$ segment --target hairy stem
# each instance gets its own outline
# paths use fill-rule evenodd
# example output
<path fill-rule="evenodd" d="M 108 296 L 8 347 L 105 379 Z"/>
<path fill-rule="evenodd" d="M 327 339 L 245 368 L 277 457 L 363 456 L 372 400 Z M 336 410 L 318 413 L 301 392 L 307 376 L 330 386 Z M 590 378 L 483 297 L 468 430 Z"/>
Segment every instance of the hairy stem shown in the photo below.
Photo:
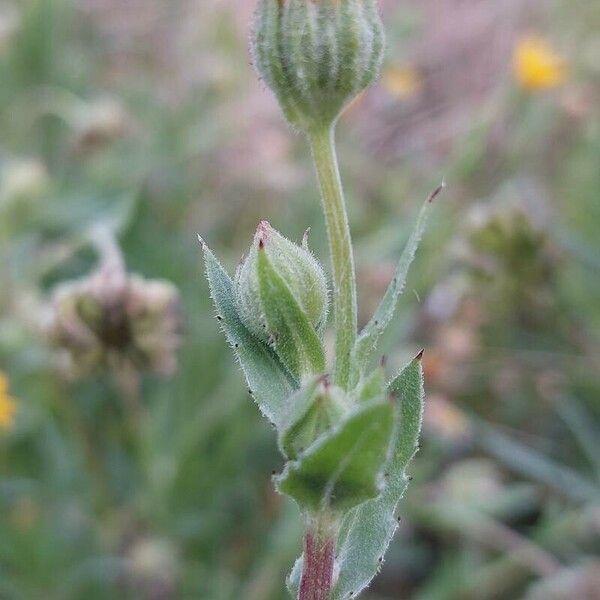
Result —
<path fill-rule="evenodd" d="M 350 370 L 350 356 L 357 332 L 356 286 L 353 255 L 349 226 L 335 149 L 334 136 L 334 127 L 314 130 L 308 133 L 321 192 L 321 197 L 327 228 L 332 267 L 334 288 L 333 294 L 335 329 L 336 333 L 334 383 L 347 390 Z"/>
<path fill-rule="evenodd" d="M 298 600 L 329 600 L 333 582 L 335 543 L 335 536 L 324 532 L 317 527 L 310 527 L 304 538 L 304 554 L 303 571 L 298 594 Z"/>

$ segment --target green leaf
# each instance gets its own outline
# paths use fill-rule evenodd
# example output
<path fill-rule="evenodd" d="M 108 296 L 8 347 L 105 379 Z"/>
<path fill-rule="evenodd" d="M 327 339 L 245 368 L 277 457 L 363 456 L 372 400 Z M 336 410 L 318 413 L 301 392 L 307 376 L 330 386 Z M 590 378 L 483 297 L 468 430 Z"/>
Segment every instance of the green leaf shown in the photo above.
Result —
<path fill-rule="evenodd" d="M 238 359 L 253 397 L 264 415 L 277 426 L 280 426 L 285 414 L 288 398 L 296 389 L 297 385 L 273 351 L 249 332 L 240 320 L 234 299 L 232 281 L 212 252 L 201 239 L 210 290 L 221 326 Z"/>
<path fill-rule="evenodd" d="M 344 414 L 348 411 L 350 399 L 340 388 L 330 385 L 324 377 L 320 376 L 313 379 L 294 394 L 288 401 L 288 413 L 280 430 L 279 443 L 281 451 L 287 458 L 295 460 L 306 449 L 322 434 L 331 428 L 342 419 Z"/>
<path fill-rule="evenodd" d="M 378 398 L 382 398 L 385 394 L 386 388 L 385 371 L 383 367 L 379 366 L 371 372 L 368 376 L 361 379 L 355 393 L 356 397 L 360 402 L 364 402 Z"/>
<path fill-rule="evenodd" d="M 337 511 L 346 510 L 380 494 L 380 472 L 386 462 L 393 426 L 393 405 L 387 401 L 375 401 L 358 407 L 342 423 L 320 438 L 297 460 L 288 463 L 283 473 L 275 479 L 279 491 L 294 498 L 302 508 L 312 511 L 327 509 Z"/>
<path fill-rule="evenodd" d="M 310 416 L 311 409 L 314 405 L 321 377 L 317 376 L 312 379 L 298 390 L 289 398 L 287 410 L 282 422 L 279 438 L 279 446 L 282 453 L 288 458 L 295 459 L 301 448 L 306 448 L 311 444 L 307 442 L 308 433 L 305 428 L 310 428 L 313 424 L 313 420 Z"/>
<path fill-rule="evenodd" d="M 263 247 L 258 250 L 258 276 L 261 302 L 264 310 L 269 335 L 272 339 L 272 344 L 279 357 L 297 379 L 301 380 L 312 375 L 324 373 L 325 367 L 325 359 L 323 347 L 318 335 L 305 313 L 299 305 L 289 287 L 279 274 L 274 270 Z"/>
<path fill-rule="evenodd" d="M 371 354 L 377 344 L 379 338 L 389 324 L 394 314 L 399 297 L 404 289 L 409 269 L 415 255 L 426 226 L 428 216 L 431 209 L 433 199 L 442 190 L 441 186 L 431 195 L 421 208 L 411 234 L 397 265 L 396 270 L 383 298 L 371 319 L 361 332 L 356 341 L 352 353 L 352 372 L 354 379 L 351 384 L 356 384 L 357 380 L 364 372 Z"/>
<path fill-rule="evenodd" d="M 388 384 L 388 391 L 398 398 L 400 417 L 394 453 L 390 469 L 390 473 L 399 473 L 404 470 L 416 452 L 422 424 L 424 405 L 424 389 L 422 361 L 422 351 Z"/>
<path fill-rule="evenodd" d="M 377 573 L 381 565 L 381 561 L 388 547 L 397 526 L 396 512 L 398 504 L 407 486 L 406 467 L 416 452 L 422 421 L 424 391 L 420 355 L 406 366 L 401 372 L 389 385 L 389 391 L 398 397 L 399 420 L 395 436 L 395 445 L 393 455 L 387 468 L 386 487 L 379 497 L 357 506 L 344 517 L 338 541 L 337 553 L 339 568 L 339 577 L 330 600 L 346 600 L 352 591 L 353 598 L 366 588 Z"/>

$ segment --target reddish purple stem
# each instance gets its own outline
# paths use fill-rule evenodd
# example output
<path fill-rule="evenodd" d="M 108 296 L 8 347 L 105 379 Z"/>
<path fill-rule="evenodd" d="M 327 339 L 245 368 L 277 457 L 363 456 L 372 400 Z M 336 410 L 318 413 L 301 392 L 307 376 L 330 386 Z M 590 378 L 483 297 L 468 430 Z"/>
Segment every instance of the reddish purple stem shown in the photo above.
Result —
<path fill-rule="evenodd" d="M 304 556 L 303 571 L 299 591 L 298 600 L 329 600 L 333 580 L 335 540 L 327 536 L 322 538 L 309 531 L 304 537 Z"/>

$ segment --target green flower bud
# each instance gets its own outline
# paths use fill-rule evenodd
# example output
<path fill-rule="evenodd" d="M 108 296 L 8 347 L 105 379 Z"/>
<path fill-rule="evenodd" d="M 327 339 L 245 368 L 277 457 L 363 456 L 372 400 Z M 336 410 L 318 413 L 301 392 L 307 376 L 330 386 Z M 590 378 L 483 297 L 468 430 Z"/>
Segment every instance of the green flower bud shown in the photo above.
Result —
<path fill-rule="evenodd" d="M 235 297 L 241 320 L 256 337 L 272 346 L 292 373 L 299 378 L 321 372 L 324 367 L 321 344 L 317 334 L 322 332 L 327 319 L 328 297 L 326 279 L 322 268 L 307 248 L 306 237 L 300 247 L 284 237 L 263 220 L 258 226 L 254 239 L 249 251 L 237 270 L 235 278 Z"/>
<path fill-rule="evenodd" d="M 384 33 L 375 0 L 261 0 L 257 13 L 252 45 L 256 68 L 261 76 L 277 97 L 283 111 L 291 124 L 305 131 L 333 124 L 344 107 L 375 80 L 378 75 L 384 50 Z"/>
<path fill-rule="evenodd" d="M 273 229 L 268 221 L 261 221 L 257 228 L 252 245 L 236 271 L 235 282 L 236 300 L 241 319 L 249 330 L 262 341 L 269 342 L 268 324 L 260 294 L 258 271 L 258 248 L 263 248 L 274 270 L 285 282 L 310 322 L 317 331 L 322 331 L 326 322 L 328 307 L 328 296 L 326 279 L 323 269 L 307 247 L 306 237 L 301 247 L 292 242 Z"/>

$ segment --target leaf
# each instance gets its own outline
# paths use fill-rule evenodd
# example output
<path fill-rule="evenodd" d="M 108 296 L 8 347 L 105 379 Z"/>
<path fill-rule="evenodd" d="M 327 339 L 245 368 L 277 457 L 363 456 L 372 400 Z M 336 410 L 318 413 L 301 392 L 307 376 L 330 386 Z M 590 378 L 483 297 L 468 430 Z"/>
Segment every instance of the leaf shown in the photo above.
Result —
<path fill-rule="evenodd" d="M 393 427 L 393 406 L 387 401 L 376 401 L 360 406 L 335 428 L 317 440 L 298 460 L 289 462 L 284 471 L 275 481 L 279 491 L 294 498 L 303 509 L 314 511 L 325 509 L 336 510 L 346 510 L 380 494 L 379 475 L 386 461 Z"/>
<path fill-rule="evenodd" d="M 234 299 L 232 281 L 208 246 L 201 240 L 210 290 L 221 326 L 240 363 L 252 395 L 263 414 L 277 426 L 281 425 L 285 412 L 288 398 L 296 389 L 297 385 L 273 351 L 249 332 L 240 320 Z"/>
<path fill-rule="evenodd" d="M 376 398 L 380 398 L 384 396 L 386 390 L 385 371 L 382 365 L 375 369 L 366 377 L 365 377 L 360 381 L 355 393 L 357 399 L 361 402 L 365 402 Z"/>
<path fill-rule="evenodd" d="M 388 391 L 398 397 L 400 415 L 395 448 L 390 470 L 391 473 L 399 473 L 404 470 L 416 452 L 422 424 L 424 405 L 424 388 L 422 362 L 423 350 L 388 384 Z"/>
<path fill-rule="evenodd" d="M 409 269 L 415 255 L 426 226 L 428 216 L 432 206 L 432 201 L 440 192 L 444 185 L 442 185 L 433 192 L 421 208 L 411 234 L 397 265 L 394 275 L 378 307 L 370 320 L 361 332 L 356 341 L 352 353 L 352 373 L 355 379 L 352 383 L 356 385 L 356 381 L 365 370 L 371 353 L 377 345 L 377 341 L 391 321 L 400 295 L 404 289 Z"/>
<path fill-rule="evenodd" d="M 299 449 L 306 434 L 304 425 L 310 425 L 313 423 L 306 423 L 309 414 L 315 402 L 317 391 L 321 377 L 316 376 L 305 385 L 294 393 L 287 402 L 288 408 L 281 425 L 279 439 L 279 444 L 281 452 L 288 458 L 295 459 Z M 311 444 L 304 444 L 305 448 Z"/>
<path fill-rule="evenodd" d="M 366 588 L 380 569 L 382 559 L 388 547 L 397 526 L 396 512 L 398 504 L 403 495 L 408 483 L 405 473 L 406 467 L 416 452 L 422 421 L 424 389 L 420 356 L 410 362 L 389 385 L 390 392 L 398 396 L 399 421 L 395 434 L 395 445 L 393 455 L 387 468 L 386 487 L 381 495 L 356 507 L 344 517 L 338 541 L 337 551 L 339 570 L 339 577 L 330 600 L 346 600 L 350 594 L 355 597 Z"/>
<path fill-rule="evenodd" d="M 289 459 L 296 460 L 301 453 L 315 442 L 319 436 L 329 430 L 343 419 L 344 415 L 349 411 L 351 399 L 338 387 L 330 385 L 326 377 L 319 376 L 314 378 L 306 385 L 295 393 L 288 401 L 288 412 L 280 429 L 279 444 L 281 452 Z"/>
<path fill-rule="evenodd" d="M 273 346 L 281 360 L 295 377 L 300 380 L 312 375 L 324 373 L 325 367 L 325 359 L 323 347 L 319 336 L 283 278 L 274 270 L 263 247 L 259 247 L 258 256 L 258 273 L 260 296 L 264 311 L 269 335 L 273 338 Z"/>

